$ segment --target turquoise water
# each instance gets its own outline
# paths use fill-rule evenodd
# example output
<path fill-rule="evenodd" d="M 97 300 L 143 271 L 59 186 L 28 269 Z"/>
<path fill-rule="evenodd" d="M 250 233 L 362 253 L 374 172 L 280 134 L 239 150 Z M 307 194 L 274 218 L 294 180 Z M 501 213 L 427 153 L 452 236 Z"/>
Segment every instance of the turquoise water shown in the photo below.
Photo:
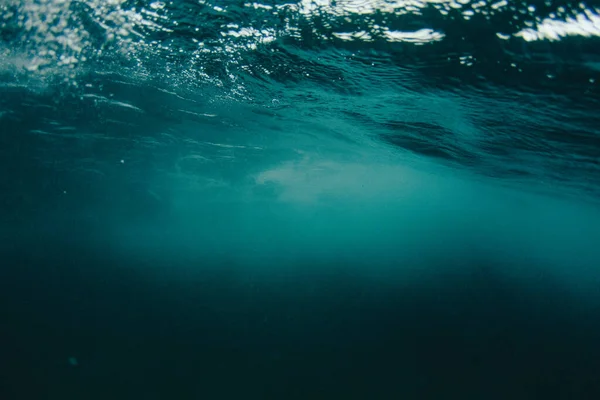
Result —
<path fill-rule="evenodd" d="M 0 313 L 6 317 L 0 337 L 8 350 L 0 355 L 2 399 L 120 399 L 279 398 L 294 399 L 597 398 L 599 362 L 600 200 L 599 66 L 600 6 L 590 2 L 354 1 L 273 2 L 6 0 L 0 3 Z"/>

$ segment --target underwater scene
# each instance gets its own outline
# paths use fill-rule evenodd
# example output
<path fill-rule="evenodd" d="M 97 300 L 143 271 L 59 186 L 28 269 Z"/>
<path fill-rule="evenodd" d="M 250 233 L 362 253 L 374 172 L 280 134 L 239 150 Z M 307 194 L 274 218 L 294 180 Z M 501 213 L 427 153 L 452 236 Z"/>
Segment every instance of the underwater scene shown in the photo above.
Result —
<path fill-rule="evenodd" d="M 600 2 L 553 0 L 169 0 L 0 0 L 0 400 L 356 399 L 375 400 L 434 399 L 600 399 Z"/>

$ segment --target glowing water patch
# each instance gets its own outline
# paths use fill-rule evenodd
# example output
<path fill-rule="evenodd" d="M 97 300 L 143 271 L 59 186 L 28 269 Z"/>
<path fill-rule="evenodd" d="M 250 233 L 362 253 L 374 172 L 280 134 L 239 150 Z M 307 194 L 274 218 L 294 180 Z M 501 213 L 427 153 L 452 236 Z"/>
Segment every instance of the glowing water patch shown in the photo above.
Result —
<path fill-rule="evenodd" d="M 600 17 L 597 10 L 586 10 L 574 17 L 569 17 L 563 21 L 551 19 L 545 19 L 534 28 L 526 28 L 515 34 L 515 36 L 520 37 L 527 41 L 533 41 L 544 40 L 557 41 L 564 37 L 573 36 L 589 37 L 600 36 Z"/>

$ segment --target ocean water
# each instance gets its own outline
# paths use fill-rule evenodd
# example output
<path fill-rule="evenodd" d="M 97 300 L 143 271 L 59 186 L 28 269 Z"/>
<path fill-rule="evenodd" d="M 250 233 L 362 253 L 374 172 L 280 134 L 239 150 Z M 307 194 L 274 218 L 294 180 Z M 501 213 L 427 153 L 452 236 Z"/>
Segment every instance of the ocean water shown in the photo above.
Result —
<path fill-rule="evenodd" d="M 567 1 L 381 0 L 217 1 L 207 0 L 0 0 L 0 399 L 598 399 L 600 390 L 600 3 Z"/>

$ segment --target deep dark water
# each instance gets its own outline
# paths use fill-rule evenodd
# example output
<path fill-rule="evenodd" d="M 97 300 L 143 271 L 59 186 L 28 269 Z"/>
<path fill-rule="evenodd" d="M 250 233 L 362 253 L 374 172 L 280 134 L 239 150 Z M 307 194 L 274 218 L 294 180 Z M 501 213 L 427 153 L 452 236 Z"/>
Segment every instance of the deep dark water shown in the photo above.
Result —
<path fill-rule="evenodd" d="M 12 268 L 2 270 L 1 286 L 3 399 L 202 398 L 493 398 L 594 398 L 600 389 L 597 374 L 600 364 L 598 301 L 582 302 L 570 294 L 559 281 L 541 275 L 530 281 L 507 276 L 500 265 L 475 264 L 455 266 L 461 270 L 410 284 L 369 280 L 348 273 L 345 266 L 302 266 L 313 272 L 276 274 L 269 282 L 244 276 L 232 266 L 218 260 L 187 260 L 185 264 L 153 265 L 167 271 L 194 266 L 206 270 L 185 275 L 164 271 L 160 277 L 143 274 L 148 260 L 130 260 L 107 253 L 105 248 L 86 248 L 49 240 L 14 247 L 4 255 Z M 77 357 L 79 366 L 69 365 L 68 357 Z"/>

